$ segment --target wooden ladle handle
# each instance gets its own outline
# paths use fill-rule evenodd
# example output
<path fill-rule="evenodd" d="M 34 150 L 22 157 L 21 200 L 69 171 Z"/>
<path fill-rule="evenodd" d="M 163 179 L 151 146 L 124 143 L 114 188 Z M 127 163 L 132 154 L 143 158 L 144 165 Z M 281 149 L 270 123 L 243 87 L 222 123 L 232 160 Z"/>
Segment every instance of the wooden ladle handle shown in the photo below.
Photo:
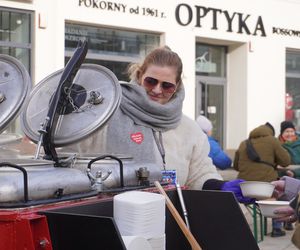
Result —
<path fill-rule="evenodd" d="M 186 225 L 184 221 L 181 217 L 177 210 L 162 187 L 158 181 L 153 182 L 158 189 L 160 193 L 164 196 L 166 200 L 166 204 L 169 210 L 179 226 L 185 236 L 190 244 L 193 250 L 202 250 L 202 249 L 190 231 Z"/>

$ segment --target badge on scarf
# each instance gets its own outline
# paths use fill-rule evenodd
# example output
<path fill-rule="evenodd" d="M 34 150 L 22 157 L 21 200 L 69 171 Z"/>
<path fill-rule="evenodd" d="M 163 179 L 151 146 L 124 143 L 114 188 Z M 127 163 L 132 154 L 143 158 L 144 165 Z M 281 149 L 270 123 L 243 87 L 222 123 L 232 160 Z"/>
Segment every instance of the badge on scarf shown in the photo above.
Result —
<path fill-rule="evenodd" d="M 143 141 L 144 137 L 142 133 L 140 132 L 136 132 L 138 133 L 134 133 L 130 135 L 131 140 L 134 142 L 138 144 L 141 144 Z"/>

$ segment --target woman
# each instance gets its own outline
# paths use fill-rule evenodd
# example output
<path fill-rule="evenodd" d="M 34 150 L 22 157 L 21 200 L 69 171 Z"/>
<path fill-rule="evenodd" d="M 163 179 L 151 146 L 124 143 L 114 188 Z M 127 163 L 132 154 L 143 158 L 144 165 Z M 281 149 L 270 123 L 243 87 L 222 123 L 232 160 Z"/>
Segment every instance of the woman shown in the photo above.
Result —
<path fill-rule="evenodd" d="M 209 144 L 206 136 L 194 121 L 182 114 L 182 108 L 184 97 L 184 89 L 182 81 L 182 63 L 180 57 L 167 47 L 154 49 L 148 54 L 141 65 L 133 65 L 129 70 L 131 81 L 127 83 L 122 83 L 122 98 L 120 106 L 108 123 L 106 127 L 83 142 L 76 145 L 79 152 L 84 153 L 100 152 L 132 155 L 136 163 L 152 162 L 167 170 L 176 170 L 176 174 L 180 184 L 196 190 L 205 189 L 226 190 L 233 191 L 240 201 L 244 201 L 238 184 L 241 180 L 225 183 L 217 172 L 208 155 L 209 151 Z"/>
<path fill-rule="evenodd" d="M 281 128 L 280 132 L 279 139 L 282 144 L 283 147 L 287 150 L 291 157 L 291 164 L 298 165 L 300 164 L 300 140 L 296 134 L 296 132 L 295 127 L 293 123 L 289 121 L 283 121 L 281 124 Z M 295 169 L 283 171 L 280 175 L 287 175 L 291 177 L 298 178 L 300 178 L 300 168 Z"/>

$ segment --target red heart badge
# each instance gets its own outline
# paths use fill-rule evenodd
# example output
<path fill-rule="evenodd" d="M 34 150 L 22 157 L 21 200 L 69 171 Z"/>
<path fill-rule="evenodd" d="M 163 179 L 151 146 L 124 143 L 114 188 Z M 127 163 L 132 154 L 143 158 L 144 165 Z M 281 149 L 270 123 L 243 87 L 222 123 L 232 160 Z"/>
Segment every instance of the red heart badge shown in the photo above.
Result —
<path fill-rule="evenodd" d="M 136 132 L 138 133 L 134 133 L 130 135 L 131 140 L 134 142 L 138 144 L 141 144 L 143 141 L 144 137 L 142 133 L 140 132 Z"/>

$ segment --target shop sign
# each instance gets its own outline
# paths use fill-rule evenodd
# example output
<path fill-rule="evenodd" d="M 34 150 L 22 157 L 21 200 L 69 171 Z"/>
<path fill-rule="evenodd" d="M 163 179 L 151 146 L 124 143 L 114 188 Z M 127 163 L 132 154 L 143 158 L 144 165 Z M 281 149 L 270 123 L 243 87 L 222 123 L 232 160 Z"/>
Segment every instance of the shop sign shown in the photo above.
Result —
<path fill-rule="evenodd" d="M 176 6 L 175 13 L 175 17 L 178 24 L 182 26 L 187 26 L 191 24 L 197 27 L 202 27 L 201 22 L 204 19 L 211 18 L 211 30 L 219 30 L 219 25 L 218 20 L 222 17 L 226 20 L 227 28 L 226 32 L 235 32 L 241 34 L 253 35 L 254 36 L 259 35 L 265 38 L 266 34 L 262 18 L 261 16 L 254 17 L 249 14 L 247 14 L 236 12 L 231 13 L 226 10 L 208 7 L 200 6 L 196 5 L 192 7 L 187 4 L 183 3 Z M 237 27 L 237 30 L 236 30 L 232 27 Z M 251 24 L 249 23 L 251 19 Z"/>
<path fill-rule="evenodd" d="M 164 12 L 159 10 L 160 9 L 151 8 L 143 6 L 128 6 L 130 5 L 115 2 L 96 0 L 79 0 L 78 5 L 81 7 L 91 8 L 100 10 L 117 12 L 133 14 L 134 15 L 139 15 L 152 17 L 159 18 L 166 18 L 165 14 Z"/>
<path fill-rule="evenodd" d="M 65 40 L 68 41 L 73 41 L 86 40 L 88 36 L 88 32 L 87 30 L 71 27 L 66 27 L 65 34 Z"/>
<path fill-rule="evenodd" d="M 293 36 L 300 37 L 300 31 L 298 30 L 289 29 L 283 28 L 273 27 L 272 32 L 273 30 L 273 34 L 281 35 L 286 36 Z"/>
<path fill-rule="evenodd" d="M 180 3 L 175 8 L 175 18 L 177 23 L 182 26 L 187 26 L 192 25 L 200 28 L 208 21 L 212 30 L 219 30 L 221 21 L 225 20 L 226 32 L 256 36 L 266 37 L 267 35 L 262 17 L 244 13 L 232 11 L 232 12 L 224 9 L 208 7 L 197 5 L 191 5 L 184 3 Z M 158 9 L 145 6 L 131 5 L 130 0 L 126 3 L 98 0 L 78 0 L 78 6 L 81 7 L 96 9 L 102 11 L 109 11 L 129 14 L 139 16 L 146 16 L 156 18 L 166 18 L 165 11 Z M 300 31 L 296 30 L 276 27 L 272 27 L 272 33 L 278 35 L 294 37 L 300 37 Z M 213 69 L 213 64 L 208 68 Z M 208 67 L 207 65 L 202 68 Z"/>

